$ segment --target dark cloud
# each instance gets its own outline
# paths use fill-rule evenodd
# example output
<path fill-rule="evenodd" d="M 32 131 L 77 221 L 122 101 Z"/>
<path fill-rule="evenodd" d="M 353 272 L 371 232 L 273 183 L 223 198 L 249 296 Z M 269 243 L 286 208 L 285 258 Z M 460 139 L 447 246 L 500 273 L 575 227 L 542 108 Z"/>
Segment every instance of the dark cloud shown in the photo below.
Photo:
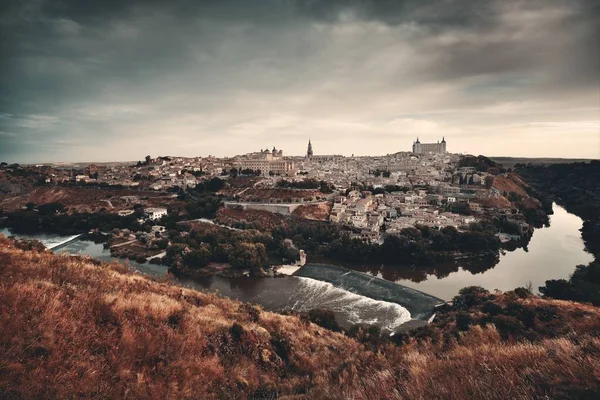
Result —
<path fill-rule="evenodd" d="M 488 0 L 475 2 L 464 0 L 328 0 L 93 1 L 67 0 L 3 1 L 0 10 L 0 114 L 0 156 L 58 159 L 80 151 L 82 158 L 91 153 L 91 140 L 101 134 L 101 149 L 124 151 L 123 140 L 137 143 L 146 134 L 144 152 L 151 152 L 164 137 L 177 134 L 183 150 L 224 154 L 245 149 L 255 138 L 263 144 L 274 136 L 294 147 L 303 135 L 321 135 L 333 144 L 343 131 L 369 142 L 373 152 L 388 150 L 386 145 L 376 145 L 378 136 L 388 138 L 392 130 L 405 130 L 407 134 L 447 130 L 472 139 L 483 127 L 499 140 L 509 120 L 515 123 L 539 122 L 550 114 L 564 126 L 570 121 L 587 129 L 580 137 L 591 137 L 589 125 L 576 123 L 597 118 L 599 6 L 592 0 Z M 240 148 L 232 149 L 218 142 L 224 133 L 236 138 Z M 172 139 L 171 152 L 180 150 Z M 344 151 L 352 153 L 350 141 Z M 68 146 L 72 152 L 59 151 Z"/>

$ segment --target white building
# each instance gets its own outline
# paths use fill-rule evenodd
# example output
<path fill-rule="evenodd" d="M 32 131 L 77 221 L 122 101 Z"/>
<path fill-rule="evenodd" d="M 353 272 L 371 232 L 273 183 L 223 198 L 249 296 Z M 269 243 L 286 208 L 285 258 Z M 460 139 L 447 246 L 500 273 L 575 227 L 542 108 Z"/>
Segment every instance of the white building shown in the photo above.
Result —
<path fill-rule="evenodd" d="M 272 151 L 266 149 L 259 152 L 246 154 L 246 155 L 238 157 L 234 163 L 234 166 L 240 170 L 248 169 L 254 171 L 260 171 L 261 174 L 265 176 L 270 174 L 281 175 L 287 175 L 295 173 L 295 166 L 293 161 L 284 158 L 281 150 L 276 150 L 274 147 Z"/>
<path fill-rule="evenodd" d="M 446 153 L 446 142 L 444 137 L 441 142 L 433 143 L 421 143 L 418 138 L 413 144 L 412 149 L 413 153 L 417 154 L 440 153 Z"/>
<path fill-rule="evenodd" d="M 157 220 L 167 215 L 167 209 L 165 208 L 148 208 L 144 210 L 149 219 L 153 220 Z"/>

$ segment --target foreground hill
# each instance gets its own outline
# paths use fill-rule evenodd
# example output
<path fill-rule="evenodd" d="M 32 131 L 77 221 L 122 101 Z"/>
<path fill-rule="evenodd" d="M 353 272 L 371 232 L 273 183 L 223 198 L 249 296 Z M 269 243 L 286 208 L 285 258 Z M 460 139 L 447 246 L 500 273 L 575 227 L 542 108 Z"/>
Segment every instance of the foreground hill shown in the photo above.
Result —
<path fill-rule="evenodd" d="M 399 336 L 395 343 L 378 338 L 373 332 L 361 331 L 353 338 L 324 329 L 297 316 L 284 316 L 219 297 L 152 280 L 129 271 L 119 264 L 101 264 L 89 259 L 22 249 L 32 246 L 0 238 L 0 399 L 96 398 L 219 399 L 428 399 L 585 398 L 595 398 L 600 388 L 600 340 L 597 336 L 600 314 L 597 308 L 568 302 L 466 291 L 458 300 L 462 311 L 447 310 L 436 324 L 411 335 Z M 521 313 L 530 320 L 528 331 L 518 325 Z M 500 318 L 513 307 L 519 308 L 518 316 Z M 499 330 L 485 321 L 493 313 Z M 557 329 L 539 329 L 537 335 L 530 335 L 531 329 L 553 327 Z M 526 311 L 542 309 L 536 315 Z"/>

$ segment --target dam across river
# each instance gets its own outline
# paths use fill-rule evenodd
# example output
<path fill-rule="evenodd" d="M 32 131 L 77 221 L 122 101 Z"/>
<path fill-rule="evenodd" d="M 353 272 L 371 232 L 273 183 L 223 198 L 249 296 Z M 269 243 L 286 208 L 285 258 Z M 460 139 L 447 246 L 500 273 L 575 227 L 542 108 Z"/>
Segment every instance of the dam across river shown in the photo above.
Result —
<path fill-rule="evenodd" d="M 415 289 L 410 288 L 376 277 L 367 274 L 337 266 L 322 264 L 306 264 L 293 274 L 295 276 L 309 278 L 330 283 L 337 288 L 341 289 L 376 300 L 399 304 L 409 311 L 413 319 L 428 320 L 433 313 L 436 306 L 444 303 L 444 300 L 438 298 Z"/>

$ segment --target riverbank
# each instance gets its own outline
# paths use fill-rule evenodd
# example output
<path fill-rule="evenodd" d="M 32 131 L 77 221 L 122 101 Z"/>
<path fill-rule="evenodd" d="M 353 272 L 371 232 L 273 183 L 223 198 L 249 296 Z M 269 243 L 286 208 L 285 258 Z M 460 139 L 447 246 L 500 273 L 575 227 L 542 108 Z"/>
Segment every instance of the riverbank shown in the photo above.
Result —
<path fill-rule="evenodd" d="M 298 399 L 398 398 L 407 399 L 435 398 L 446 392 L 459 399 L 503 398 L 593 398 L 599 392 L 600 346 L 596 333 L 600 330 L 600 311 L 593 306 L 519 296 L 514 293 L 464 292 L 457 300 L 456 309 L 442 310 L 433 324 L 409 334 L 382 337 L 376 329 L 355 329 L 343 334 L 330 331 L 296 315 L 284 316 L 228 299 L 139 276 L 115 263 L 100 266 L 66 256 L 17 250 L 5 239 L 0 237 L 0 269 L 5 279 L 0 280 L 0 302 L 6 310 L 0 317 L 0 364 L 5 366 L 0 377 L 0 393 L 2 398 L 125 398 L 187 398 L 192 393 L 199 398 L 267 398 L 288 397 Z M 314 294 L 323 293 L 317 286 Z"/>
<path fill-rule="evenodd" d="M 535 292 L 548 279 L 568 279 L 576 264 L 586 264 L 593 260 L 591 254 L 585 251 L 579 230 L 583 223 L 581 219 L 554 203 L 549 226 L 536 229 L 527 247 L 490 256 L 421 265 L 405 264 L 360 263 L 342 263 L 309 254 L 310 262 L 336 265 L 366 273 L 448 300 L 455 296 L 462 287 L 472 285 L 481 286 L 489 290 L 510 290 L 531 283 Z M 77 254 L 88 254 L 106 261 L 115 260 L 107 250 L 90 242 L 85 243 L 77 242 L 60 250 Z M 159 272 L 164 275 L 169 268 L 165 266 L 128 261 L 135 269 L 155 275 Z M 203 271 L 200 267 L 190 270 L 188 275 L 195 275 L 199 280 L 221 269 Z M 56 241 L 63 239 L 50 235 L 35 235 L 28 238 Z M 234 276 L 244 276 L 244 269 L 236 269 Z M 202 223 L 203 228 L 219 229 L 213 225 Z M 0 233 L 11 234 L 6 229 Z M 188 279 L 180 273 L 181 279 Z M 122 263 L 126 260 L 117 260 Z"/>
<path fill-rule="evenodd" d="M 194 288 L 205 292 L 218 293 L 227 297 L 258 305 L 269 311 L 305 313 L 317 309 L 327 309 L 333 312 L 338 323 L 347 329 L 357 324 L 373 325 L 388 333 L 394 332 L 404 323 L 411 320 L 410 313 L 400 304 L 379 301 L 335 287 L 329 283 L 311 279 L 286 276 L 277 278 L 265 277 L 261 278 L 246 276 L 230 276 L 211 273 L 203 276 L 199 274 L 183 275 L 175 273 L 176 284 L 186 287 Z M 146 263 L 142 264 L 112 257 L 109 250 L 98 244 L 88 241 L 75 241 L 60 249 L 59 254 L 66 253 L 92 257 L 107 262 L 117 262 L 133 270 L 155 277 L 162 277 L 168 273 L 168 267 Z M 52 236 L 39 235 L 38 238 L 47 243 L 57 239 Z"/>

